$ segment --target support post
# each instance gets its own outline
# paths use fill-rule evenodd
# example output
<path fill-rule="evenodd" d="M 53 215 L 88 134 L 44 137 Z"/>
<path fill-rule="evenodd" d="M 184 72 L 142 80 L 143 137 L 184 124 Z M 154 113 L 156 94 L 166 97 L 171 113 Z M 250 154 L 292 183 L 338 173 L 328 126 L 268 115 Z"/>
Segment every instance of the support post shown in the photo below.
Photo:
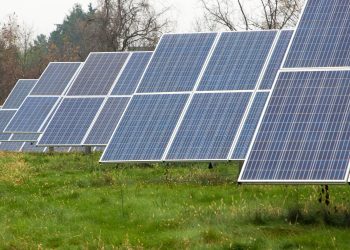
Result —
<path fill-rule="evenodd" d="M 54 147 L 48 147 L 48 151 L 50 154 L 54 153 Z"/>
<path fill-rule="evenodd" d="M 84 152 L 86 155 L 90 155 L 92 152 L 92 147 L 90 146 L 85 146 L 85 148 Z"/>
<path fill-rule="evenodd" d="M 239 185 L 242 184 L 238 182 L 239 177 L 243 167 L 244 163 L 244 161 L 238 161 L 238 172 L 236 180 L 237 178 L 237 184 Z"/>

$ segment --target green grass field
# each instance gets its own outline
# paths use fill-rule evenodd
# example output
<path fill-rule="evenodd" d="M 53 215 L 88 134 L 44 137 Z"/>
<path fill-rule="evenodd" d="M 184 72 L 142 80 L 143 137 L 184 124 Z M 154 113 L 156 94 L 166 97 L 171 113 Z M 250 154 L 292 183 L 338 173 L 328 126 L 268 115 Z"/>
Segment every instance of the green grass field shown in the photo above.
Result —
<path fill-rule="evenodd" d="M 77 154 L 56 154 L 52 155 L 0 153 L 0 249 L 179 249 L 350 249 L 350 186 L 330 186 L 330 206 L 318 203 L 321 186 L 240 186 L 236 184 L 238 169 L 234 163 L 217 165 L 214 169 L 208 169 L 207 164 L 133 165 L 98 165 L 99 154 L 88 156 Z"/>

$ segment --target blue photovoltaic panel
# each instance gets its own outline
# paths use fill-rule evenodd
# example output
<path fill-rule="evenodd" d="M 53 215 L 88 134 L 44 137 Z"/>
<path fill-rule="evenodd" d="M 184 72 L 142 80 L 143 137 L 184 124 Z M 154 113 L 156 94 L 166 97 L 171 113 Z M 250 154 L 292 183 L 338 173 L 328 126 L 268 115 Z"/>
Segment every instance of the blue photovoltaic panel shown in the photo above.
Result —
<path fill-rule="evenodd" d="M 347 170 L 349 165 L 350 153 L 350 129 L 349 125 L 350 117 L 350 71 L 316 71 L 312 72 L 286 72 L 280 74 L 256 138 L 240 179 L 243 182 L 257 181 L 262 182 L 300 182 L 304 181 L 327 182 L 344 182 L 348 176 Z"/>
<path fill-rule="evenodd" d="M 66 63 L 54 62 L 50 63 L 38 81 L 36 85 L 30 95 L 62 95 L 80 66 L 82 63 Z"/>
<path fill-rule="evenodd" d="M 291 39 L 293 35 L 293 31 L 288 30 L 286 31 L 281 31 L 278 41 L 275 47 L 267 68 L 264 75 L 263 79 L 260 85 L 260 89 L 271 89 L 277 75 L 278 71 L 281 67 Z"/>
<path fill-rule="evenodd" d="M 65 98 L 62 102 L 58 108 L 52 119 L 48 125 L 39 142 L 38 145 L 55 145 L 59 146 L 70 145 L 81 145 L 84 137 L 95 117 L 103 102 L 104 98 Z"/>
<path fill-rule="evenodd" d="M 11 121 L 5 129 L 5 132 L 21 133 L 32 133 L 43 132 L 39 131 L 42 125 L 55 105 L 59 97 L 32 97 L 28 96 Z"/>
<path fill-rule="evenodd" d="M 11 135 L 12 134 L 8 134 L 2 133 L 10 121 L 13 117 L 16 112 L 15 110 L 0 110 L 0 140 L 5 141 L 9 140 L 9 139 Z"/>
<path fill-rule="evenodd" d="M 91 53 L 87 59 L 77 77 L 74 81 L 67 95 L 73 96 L 90 95 L 107 95 L 109 92 L 113 84 L 116 80 L 125 63 L 128 58 L 130 53 L 126 52 L 120 53 L 117 52 L 113 53 Z"/>
<path fill-rule="evenodd" d="M 59 97 L 31 97 L 29 96 L 24 102 L 11 121 L 5 129 L 5 132 L 21 133 L 32 133 L 43 132 L 39 131 L 41 126 L 52 109 L 55 105 Z"/>
<path fill-rule="evenodd" d="M 37 81 L 38 80 L 30 80 L 20 79 L 16 84 L 9 96 L 6 100 L 2 108 L 5 109 L 18 109 L 29 94 L 33 88 Z"/>
<path fill-rule="evenodd" d="M 248 116 L 245 122 L 241 131 L 237 142 L 231 159 L 240 160 L 245 159 L 248 152 L 249 147 L 252 142 L 253 137 L 258 125 L 260 119 L 262 115 L 269 93 L 265 92 L 258 92 L 255 97 L 252 105 L 249 111 Z"/>
<path fill-rule="evenodd" d="M 25 142 L 22 148 L 21 152 L 26 152 L 41 153 L 45 151 L 47 149 L 44 147 L 37 147 L 35 142 Z"/>
<path fill-rule="evenodd" d="M 132 95 L 135 91 L 140 80 L 147 66 L 152 55 L 152 52 L 134 52 L 130 58 L 121 75 L 118 80 L 115 87 L 112 92 L 112 95 Z"/>
<path fill-rule="evenodd" d="M 152 95 L 134 96 L 127 110 L 113 136 L 102 157 L 101 161 L 107 162 L 128 161 L 146 161 L 161 160 L 170 138 L 189 96 L 185 94 L 176 94 L 172 95 Z"/>
<path fill-rule="evenodd" d="M 32 141 L 36 142 L 38 139 L 40 135 L 41 134 L 33 134 L 27 133 L 29 134 L 13 134 L 10 140 L 11 141 L 15 141 L 30 142 L 34 142 Z"/>
<path fill-rule="evenodd" d="M 192 91 L 203 67 L 217 35 L 216 33 L 198 33 L 196 34 L 167 34 L 163 36 L 156 50 L 141 82 L 137 92 L 141 93 L 160 92 L 169 92 Z"/>
<path fill-rule="evenodd" d="M 120 119 L 126 108 L 130 98 L 126 97 L 112 97 L 108 99 L 94 124 L 92 129 L 89 134 L 84 143 L 84 145 L 107 145 Z"/>
<path fill-rule="evenodd" d="M 308 0 L 289 51 L 284 67 L 289 68 L 320 67 L 337 67 L 350 66 L 350 20 L 349 16 L 350 10 L 350 5 L 348 0 Z"/>
<path fill-rule="evenodd" d="M 167 156 L 167 160 L 226 160 L 240 124 L 251 96 L 251 93 L 211 93 L 209 94 L 196 94 L 193 98 Z"/>
<path fill-rule="evenodd" d="M 209 90 L 251 90 L 255 89 L 258 80 L 269 54 L 277 34 L 277 31 L 257 31 L 253 32 L 224 32 L 221 36 L 208 65 L 201 81 L 198 89 L 206 91 Z"/>
<path fill-rule="evenodd" d="M 22 146 L 24 142 L 1 142 L 0 145 L 0 151 L 6 151 L 15 152 L 19 152 L 22 147 Z"/>

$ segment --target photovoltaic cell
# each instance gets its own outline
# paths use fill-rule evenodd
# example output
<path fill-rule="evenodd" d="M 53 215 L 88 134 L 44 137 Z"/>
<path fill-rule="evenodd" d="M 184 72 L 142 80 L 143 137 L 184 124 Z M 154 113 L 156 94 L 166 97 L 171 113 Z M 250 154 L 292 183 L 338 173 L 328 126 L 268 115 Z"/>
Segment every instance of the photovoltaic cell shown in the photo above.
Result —
<path fill-rule="evenodd" d="M 117 82 L 115 87 L 112 92 L 112 95 L 132 95 L 135 91 L 140 80 L 147 66 L 152 55 L 152 52 L 133 52 L 129 60 Z"/>
<path fill-rule="evenodd" d="M 285 30 L 287 31 L 281 31 L 278 41 L 275 47 L 269 63 L 264 75 L 263 79 L 260 85 L 260 89 L 265 89 L 263 90 L 271 89 L 273 85 L 275 79 L 277 75 L 278 71 L 281 67 L 290 42 L 293 35 L 293 31 L 289 30 Z"/>
<path fill-rule="evenodd" d="M 130 99 L 131 98 L 125 97 L 110 97 L 105 104 L 90 132 L 84 143 L 86 145 L 107 145 L 125 109 Z"/>
<path fill-rule="evenodd" d="M 319 67 L 337 67 L 350 66 L 350 6 L 349 1 L 343 0 L 308 0 L 299 24 L 284 66 L 286 68 Z"/>
<path fill-rule="evenodd" d="M 182 94 L 176 94 L 172 95 L 148 95 L 134 96 L 124 116 L 116 130 L 110 142 L 103 155 L 101 160 L 105 162 L 130 161 L 146 161 L 161 160 L 167 145 L 188 98 L 190 95 Z"/>
<path fill-rule="evenodd" d="M 33 88 L 37 81 L 38 80 L 32 80 L 20 79 L 16 84 L 9 96 L 6 100 L 3 106 L 3 109 L 18 109 Z"/>
<path fill-rule="evenodd" d="M 77 71 L 81 64 L 82 63 L 78 63 L 72 62 L 73 63 L 52 62 L 48 66 L 38 81 L 36 85 L 30 95 L 63 95 L 64 91 Z"/>
<path fill-rule="evenodd" d="M 38 139 L 40 135 L 38 134 L 31 134 L 27 133 L 29 134 L 13 134 L 10 140 L 10 141 L 14 141 L 29 142 L 36 142 Z"/>
<path fill-rule="evenodd" d="M 109 92 L 113 84 L 116 80 L 120 72 L 128 58 L 130 53 L 126 52 L 121 53 L 117 52 L 113 53 L 91 53 L 87 59 L 78 75 L 74 81 L 67 95 L 73 96 L 92 95 L 107 95 Z"/>
<path fill-rule="evenodd" d="M 52 119 L 49 123 L 38 144 L 39 145 L 80 145 L 85 135 L 98 111 L 103 102 L 104 98 L 66 98 L 61 103 Z"/>
<path fill-rule="evenodd" d="M 256 31 L 254 32 L 224 32 L 221 36 L 201 81 L 198 89 L 206 91 L 211 90 L 251 90 L 255 89 L 258 80 L 269 54 L 277 34 L 277 31 Z"/>
<path fill-rule="evenodd" d="M 240 177 L 241 182 L 251 182 L 255 181 L 262 182 L 300 182 L 304 181 L 327 182 L 347 182 L 350 153 L 350 129 L 349 125 L 350 117 L 350 71 L 312 71 L 310 72 L 284 72 L 280 74 L 262 122 L 248 159 Z"/>
<path fill-rule="evenodd" d="M 209 94 L 196 94 L 193 98 L 167 156 L 167 160 L 226 160 L 240 124 L 250 99 L 252 93 L 211 93 Z"/>
<path fill-rule="evenodd" d="M 199 33 L 197 34 L 167 34 L 163 36 L 154 54 L 137 91 L 139 93 L 162 92 L 192 91 L 203 67 L 217 35 L 216 33 Z"/>
<path fill-rule="evenodd" d="M 11 121 L 5 129 L 5 132 L 20 133 L 32 133 L 43 132 L 39 131 L 42 125 L 52 109 L 53 109 L 59 97 L 34 97 L 28 96 L 20 108 L 16 113 Z"/>
<path fill-rule="evenodd" d="M 252 105 L 249 111 L 248 116 L 243 126 L 243 128 L 239 135 L 238 141 L 237 142 L 231 159 L 240 160 L 245 159 L 250 145 L 252 142 L 254 134 L 257 128 L 258 124 L 263 112 L 263 110 L 266 104 L 269 93 L 265 92 L 258 92 L 255 97 Z"/>

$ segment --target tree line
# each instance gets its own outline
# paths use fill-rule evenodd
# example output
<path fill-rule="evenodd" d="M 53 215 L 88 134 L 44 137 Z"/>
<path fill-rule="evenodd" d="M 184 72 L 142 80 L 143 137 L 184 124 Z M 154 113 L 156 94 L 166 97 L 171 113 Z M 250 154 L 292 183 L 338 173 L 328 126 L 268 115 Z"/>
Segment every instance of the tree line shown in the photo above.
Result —
<path fill-rule="evenodd" d="M 162 34 L 166 32 L 174 31 L 167 14 L 169 8 L 156 11 L 148 0 L 97 0 L 95 8 L 91 3 L 86 10 L 80 5 L 75 4 L 61 24 L 57 24 L 55 29 L 47 36 L 42 34 L 35 37 L 32 29 L 20 24 L 15 14 L 0 22 L 0 103 L 3 103 L 16 82 L 19 78 L 37 79 L 50 61 L 84 61 L 90 52 L 97 51 L 153 50 Z M 251 17 L 242 2 L 242 0 L 197 0 L 202 4 L 203 16 L 193 26 L 194 31 L 242 30 L 259 29 L 280 29 L 286 27 L 294 26 L 298 18 L 303 0 L 257 0 L 257 8 Z"/>

